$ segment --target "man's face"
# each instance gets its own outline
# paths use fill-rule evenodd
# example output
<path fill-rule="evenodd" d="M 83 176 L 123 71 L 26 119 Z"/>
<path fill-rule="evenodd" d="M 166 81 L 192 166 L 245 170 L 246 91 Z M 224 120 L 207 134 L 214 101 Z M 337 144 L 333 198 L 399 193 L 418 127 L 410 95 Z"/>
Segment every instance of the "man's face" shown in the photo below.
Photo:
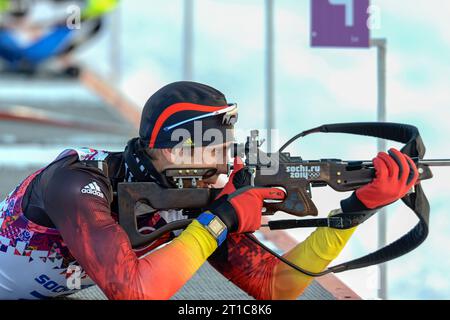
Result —
<path fill-rule="evenodd" d="M 231 159 L 230 148 L 231 144 L 227 145 L 222 145 L 215 148 L 212 148 L 208 150 L 204 150 L 204 154 L 205 154 L 204 158 L 205 164 L 215 166 L 217 169 L 217 173 L 210 177 L 202 180 L 203 183 L 211 185 L 216 184 L 221 174 L 228 174 L 228 165 Z"/>

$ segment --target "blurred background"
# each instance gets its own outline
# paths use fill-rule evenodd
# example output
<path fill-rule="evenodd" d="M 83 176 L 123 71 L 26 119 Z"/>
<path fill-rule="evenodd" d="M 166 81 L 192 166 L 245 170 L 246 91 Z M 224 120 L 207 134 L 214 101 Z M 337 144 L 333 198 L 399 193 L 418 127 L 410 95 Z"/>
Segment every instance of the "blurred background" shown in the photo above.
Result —
<path fill-rule="evenodd" d="M 0 195 L 2 199 L 26 176 L 53 160 L 65 148 L 85 146 L 112 151 L 121 151 L 130 137 L 138 135 L 135 125 L 139 120 L 136 116 L 152 93 L 170 82 L 182 80 L 193 80 L 216 87 L 226 95 L 229 102 L 237 102 L 240 109 L 238 127 L 241 141 L 251 129 L 265 130 L 269 124 L 277 130 L 272 143 L 275 148 L 299 132 L 325 123 L 377 121 L 377 48 L 312 48 L 310 43 L 311 23 L 311 0 L 153 0 L 149 1 L 121 0 L 114 8 L 94 18 L 101 21 L 101 26 L 91 25 L 93 31 L 80 38 L 76 47 L 64 56 L 43 61 L 31 66 L 0 62 Z M 371 29 L 371 38 L 386 38 L 386 117 L 388 121 L 413 124 L 419 128 L 427 149 L 427 158 L 450 158 L 450 126 L 446 123 L 450 118 L 450 37 L 449 2 L 444 0 L 427 1 L 423 0 L 371 0 L 378 23 Z M 450 171 L 446 168 L 434 168 L 435 179 L 423 183 L 431 205 L 430 234 L 425 243 L 413 252 L 387 264 L 384 293 L 380 295 L 379 267 L 374 267 L 342 273 L 337 276 L 364 299 L 450 299 L 450 251 L 450 222 L 448 210 Z M 333 158 L 348 159 L 372 159 L 377 153 L 376 139 L 342 136 L 338 134 L 311 136 L 289 150 L 307 159 Z M 72 13 L 63 1 L 33 1 L 24 23 L 16 24 L 4 13 L 0 15 L 0 24 L 15 28 L 13 34 L 20 44 L 32 43 L 55 21 Z M 374 218 L 360 226 L 336 263 L 376 250 L 378 242 L 378 220 Z M 394 204 L 387 211 L 387 242 L 393 241 L 406 232 L 418 221 L 402 204 Z M 339 206 L 339 200 L 349 195 L 322 188 L 313 190 L 313 197 L 322 215 Z M 310 230 L 288 231 L 298 242 L 306 238 Z M 0 37 L 0 45 L 8 45 L 6 37 Z M 6 7 L 4 0 L 0 0 L 0 11 Z M 272 106 L 272 113 L 267 112 L 268 105 Z"/>

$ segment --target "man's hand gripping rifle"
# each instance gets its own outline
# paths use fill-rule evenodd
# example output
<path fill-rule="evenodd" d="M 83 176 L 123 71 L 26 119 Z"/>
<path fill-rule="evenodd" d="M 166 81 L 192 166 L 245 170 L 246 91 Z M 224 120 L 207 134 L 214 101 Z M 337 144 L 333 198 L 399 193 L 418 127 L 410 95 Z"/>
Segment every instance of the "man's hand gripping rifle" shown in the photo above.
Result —
<path fill-rule="evenodd" d="M 287 142 L 277 153 L 269 154 L 261 151 L 258 131 L 253 131 L 245 144 L 235 145 L 234 154 L 245 158 L 246 169 L 251 173 L 251 185 L 261 187 L 280 187 L 286 192 L 286 199 L 281 202 L 265 203 L 265 215 L 273 215 L 279 210 L 298 217 L 319 215 L 312 199 L 311 187 L 329 186 L 339 192 L 353 191 L 372 182 L 375 176 L 373 161 L 345 161 L 336 159 L 304 160 L 298 156 L 292 156 L 284 150 L 298 139 L 313 133 L 344 133 L 368 136 L 391 140 L 405 144 L 401 151 L 411 157 L 417 167 L 419 174 L 418 182 L 434 177 L 429 166 L 450 166 L 450 160 L 424 160 L 425 148 L 417 128 L 409 125 L 393 123 L 348 123 L 325 125 L 302 132 Z M 167 169 L 164 174 L 177 188 L 163 188 L 155 183 L 121 183 L 118 188 L 119 210 L 119 223 L 127 233 L 133 246 L 138 247 L 148 245 L 168 232 L 185 228 L 191 223 L 191 219 L 172 222 L 148 235 L 140 234 L 137 228 L 135 209 L 137 202 L 145 203 L 154 210 L 182 209 L 186 215 L 193 218 L 202 212 L 222 190 L 197 187 L 203 177 L 211 174 L 212 169 L 184 169 Z M 389 261 L 407 253 L 421 244 L 428 234 L 429 205 L 419 182 L 402 200 L 419 217 L 419 223 L 405 235 L 389 245 L 363 257 L 330 268 L 320 273 L 312 273 L 302 269 L 266 247 L 253 236 L 248 237 L 297 270 L 311 276 L 320 276 L 331 272 L 335 273 L 364 267 Z M 307 227 L 328 227 L 338 229 L 346 229 L 351 228 L 363 222 L 373 215 L 379 208 L 372 210 L 338 214 L 327 218 L 307 219 L 275 220 L 263 226 L 274 230 Z"/>

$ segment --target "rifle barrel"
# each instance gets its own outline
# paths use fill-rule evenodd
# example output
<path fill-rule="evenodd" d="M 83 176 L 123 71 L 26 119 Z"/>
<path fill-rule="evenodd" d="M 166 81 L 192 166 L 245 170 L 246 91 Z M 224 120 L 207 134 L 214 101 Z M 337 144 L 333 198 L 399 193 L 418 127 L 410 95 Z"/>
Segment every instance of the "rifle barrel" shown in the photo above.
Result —
<path fill-rule="evenodd" d="M 423 159 L 418 161 L 418 164 L 420 164 L 428 166 L 435 166 L 433 167 L 440 166 L 450 166 L 450 159 Z M 369 166 L 373 165 L 373 162 L 371 161 L 362 161 L 363 166 L 364 165 Z M 413 158 L 414 161 L 417 161 L 417 158 Z"/>
<path fill-rule="evenodd" d="M 431 159 L 429 160 L 419 160 L 419 164 L 421 164 L 429 166 L 450 166 L 450 159 Z"/>

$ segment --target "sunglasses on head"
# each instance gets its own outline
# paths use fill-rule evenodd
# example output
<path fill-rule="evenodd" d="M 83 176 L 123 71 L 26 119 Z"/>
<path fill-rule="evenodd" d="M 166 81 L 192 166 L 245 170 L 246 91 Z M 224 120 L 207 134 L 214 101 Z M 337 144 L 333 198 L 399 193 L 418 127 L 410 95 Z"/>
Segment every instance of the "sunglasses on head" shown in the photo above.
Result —
<path fill-rule="evenodd" d="M 162 128 L 166 132 L 185 124 L 191 122 L 203 119 L 205 118 L 223 115 L 222 120 L 222 124 L 227 125 L 233 125 L 237 122 L 238 116 L 238 107 L 236 103 L 232 104 L 228 104 L 228 106 L 219 110 L 211 112 L 201 115 L 188 119 L 182 121 L 169 126 Z"/>

